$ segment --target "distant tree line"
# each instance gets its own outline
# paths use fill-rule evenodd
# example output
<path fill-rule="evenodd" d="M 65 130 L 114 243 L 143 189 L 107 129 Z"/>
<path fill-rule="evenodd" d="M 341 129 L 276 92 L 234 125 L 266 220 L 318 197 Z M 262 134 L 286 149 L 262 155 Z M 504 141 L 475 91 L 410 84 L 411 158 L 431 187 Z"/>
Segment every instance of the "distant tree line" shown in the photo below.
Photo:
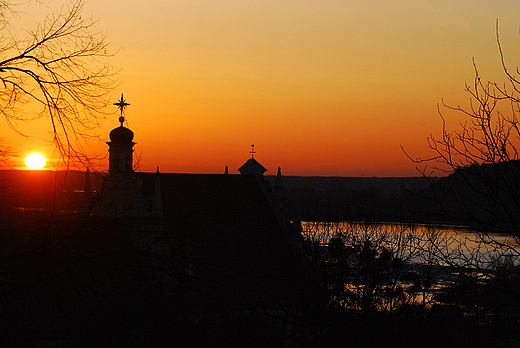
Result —
<path fill-rule="evenodd" d="M 291 216 L 297 216 L 304 221 L 324 222 L 343 221 L 422 222 L 428 218 L 424 213 L 428 211 L 430 202 L 424 199 L 423 191 L 428 189 L 432 182 L 437 182 L 439 178 L 425 178 L 421 177 L 401 178 L 364 178 L 320 177 L 284 177 L 284 183 L 286 184 L 284 208 Z"/>

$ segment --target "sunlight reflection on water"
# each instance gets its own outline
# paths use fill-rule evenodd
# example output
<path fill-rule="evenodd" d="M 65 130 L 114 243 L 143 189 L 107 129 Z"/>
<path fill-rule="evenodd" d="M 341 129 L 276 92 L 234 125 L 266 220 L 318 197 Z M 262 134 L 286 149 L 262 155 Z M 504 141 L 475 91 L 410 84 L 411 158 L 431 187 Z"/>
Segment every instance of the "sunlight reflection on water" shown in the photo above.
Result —
<path fill-rule="evenodd" d="M 427 252 L 428 256 L 435 257 L 438 264 L 443 265 L 451 265 L 449 264 L 485 267 L 496 267 L 498 263 L 510 265 L 520 265 L 520 243 L 512 237 L 504 234 L 488 233 L 479 233 L 460 226 L 444 226 L 388 223 L 346 222 L 302 222 L 303 234 L 307 241 L 321 244 L 327 246 L 331 240 L 339 238 L 343 241 L 344 245 L 350 247 L 361 246 L 368 241 L 376 247 L 382 247 L 392 252 L 394 256 L 406 259 L 410 262 L 424 262 L 418 255 Z"/>

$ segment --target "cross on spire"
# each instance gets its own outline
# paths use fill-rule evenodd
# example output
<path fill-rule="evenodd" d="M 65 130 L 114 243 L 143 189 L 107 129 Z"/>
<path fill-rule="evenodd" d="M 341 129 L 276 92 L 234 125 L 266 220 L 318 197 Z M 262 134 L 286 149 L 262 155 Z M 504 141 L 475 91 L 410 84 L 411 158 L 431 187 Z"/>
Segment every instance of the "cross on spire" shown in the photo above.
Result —
<path fill-rule="evenodd" d="M 123 115 L 124 111 L 125 108 L 131 104 L 127 103 L 126 102 L 124 98 L 122 93 L 121 96 L 120 101 L 119 99 L 117 103 L 114 103 L 115 107 L 116 105 L 120 111 L 120 114 L 119 121 L 121 124 L 122 127 L 123 125 L 124 120 L 125 120 Z"/>
<path fill-rule="evenodd" d="M 251 150 L 250 152 L 252 156 L 251 158 L 255 159 L 254 158 L 254 153 L 256 153 L 256 151 L 254 149 L 254 144 L 251 145 Z"/>

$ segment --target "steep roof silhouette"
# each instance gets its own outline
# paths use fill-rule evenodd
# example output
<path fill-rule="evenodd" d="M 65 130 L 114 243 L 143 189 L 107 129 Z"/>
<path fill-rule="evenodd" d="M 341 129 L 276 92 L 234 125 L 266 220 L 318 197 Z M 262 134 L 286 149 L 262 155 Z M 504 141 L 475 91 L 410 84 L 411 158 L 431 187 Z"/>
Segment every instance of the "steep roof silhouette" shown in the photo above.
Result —
<path fill-rule="evenodd" d="M 256 160 L 254 158 L 250 158 L 238 169 L 241 174 L 244 175 L 250 174 L 257 175 L 262 175 L 267 169 L 263 166 Z"/>

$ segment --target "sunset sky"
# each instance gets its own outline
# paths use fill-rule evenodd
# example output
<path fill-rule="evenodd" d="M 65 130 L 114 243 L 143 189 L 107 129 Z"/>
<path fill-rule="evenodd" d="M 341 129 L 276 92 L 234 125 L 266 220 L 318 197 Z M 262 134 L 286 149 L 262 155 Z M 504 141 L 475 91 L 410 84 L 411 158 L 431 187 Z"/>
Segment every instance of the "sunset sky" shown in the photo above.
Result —
<path fill-rule="evenodd" d="M 420 174 L 401 150 L 401 145 L 414 157 L 429 155 L 425 139 L 430 133 L 439 134 L 441 125 L 436 106 L 443 100 L 452 105 L 469 105 L 463 84 L 473 81 L 473 57 L 484 80 L 501 81 L 502 77 L 494 23 L 499 20 L 501 42 L 510 68 L 520 65 L 520 1 L 463 0 L 453 1 L 372 0 L 362 1 L 340 0 L 284 0 L 270 1 L 228 0 L 182 1 L 88 0 L 84 15 L 99 18 L 96 29 L 107 33 L 111 48 L 116 54 L 109 62 L 119 73 L 120 84 L 113 97 L 115 103 L 122 92 L 130 105 L 126 111 L 128 125 L 135 133 L 135 151 L 142 171 L 154 171 L 157 165 L 162 172 L 205 173 L 223 173 L 225 166 L 233 173 L 249 158 L 250 144 L 255 145 L 257 159 L 274 175 L 279 165 L 285 175 L 362 176 L 414 176 Z M 39 151 L 52 158 L 52 150 L 41 141 L 41 129 L 35 129 L 32 138 L 23 140 L 11 135 L 2 136 L 22 152 Z M 109 130 L 119 125 L 115 113 L 113 119 L 106 120 L 96 132 L 107 142 Z M 108 146 L 101 142 L 90 147 L 93 153 L 104 155 Z M 46 1 L 49 9 L 59 9 L 65 2 L 58 0 Z M 50 10 L 34 4 L 33 9 L 44 13 Z M 6 135 L 10 130 L 4 125 L 0 130 Z M 24 21 L 29 30 L 35 23 Z M 100 168 L 105 170 L 108 166 L 105 161 Z M 459 121 L 448 119 L 453 126 Z"/>

